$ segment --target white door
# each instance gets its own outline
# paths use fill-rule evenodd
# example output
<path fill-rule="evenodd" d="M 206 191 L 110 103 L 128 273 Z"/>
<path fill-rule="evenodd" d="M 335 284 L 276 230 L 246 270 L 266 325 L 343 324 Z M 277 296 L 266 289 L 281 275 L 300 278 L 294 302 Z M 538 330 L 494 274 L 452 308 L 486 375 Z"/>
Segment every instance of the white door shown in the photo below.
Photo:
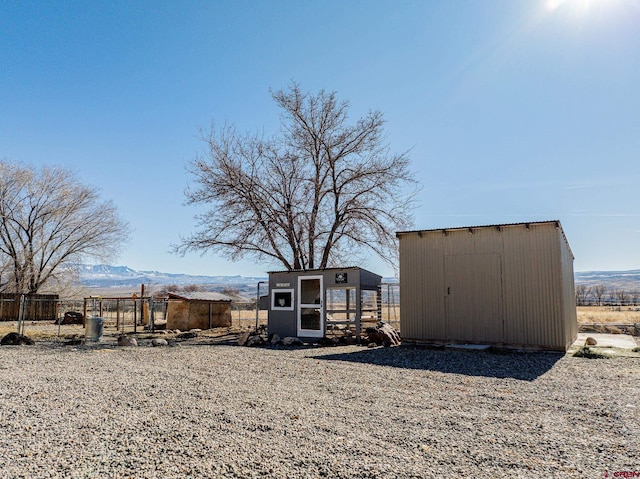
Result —
<path fill-rule="evenodd" d="M 324 313 L 322 276 L 298 276 L 298 289 L 297 332 L 298 336 L 307 337 L 316 337 L 320 338 L 324 336 Z"/>

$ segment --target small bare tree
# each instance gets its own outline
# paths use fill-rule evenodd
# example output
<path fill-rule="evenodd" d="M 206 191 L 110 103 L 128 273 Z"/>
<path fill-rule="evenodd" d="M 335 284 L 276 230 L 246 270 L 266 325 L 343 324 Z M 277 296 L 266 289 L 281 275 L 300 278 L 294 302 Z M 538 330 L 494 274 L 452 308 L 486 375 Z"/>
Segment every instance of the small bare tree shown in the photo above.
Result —
<path fill-rule="evenodd" d="M 115 206 L 110 202 L 101 202 L 95 190 L 81 184 L 71 171 L 56 167 L 45 167 L 37 169 L 0 160 L 0 261 L 2 272 L 0 288 L 4 291 L 31 294 L 68 284 L 70 279 L 75 278 L 74 266 L 87 258 L 105 259 L 115 253 L 128 235 L 126 223 L 117 216 Z"/>
<path fill-rule="evenodd" d="M 626 291 L 622 289 L 615 291 L 615 296 L 619 305 L 623 306 L 627 303 L 628 299 L 628 295 Z"/>
<path fill-rule="evenodd" d="M 605 285 L 600 284 L 598 285 L 594 285 L 592 288 L 592 293 L 596 301 L 596 305 L 601 305 L 605 295 L 607 288 Z"/>
<path fill-rule="evenodd" d="M 248 256 L 278 264 L 289 270 L 332 267 L 341 262 L 353 263 L 359 253 L 369 250 L 393 264 L 397 256 L 394 232 L 410 225 L 411 199 L 417 185 L 410 170 L 407 153 L 392 154 L 384 141 L 382 112 L 374 111 L 352 123 L 348 122 L 348 101 L 338 101 L 335 93 L 321 91 L 316 95 L 303 93 L 296 83 L 288 89 L 271 93 L 281 112 L 281 130 L 278 136 L 268 139 L 259 134 L 240 135 L 230 126 L 203 134 L 208 150 L 206 155 L 195 158 L 188 168 L 198 187 L 186 191 L 187 203 L 210 206 L 209 210 L 198 217 L 199 231 L 174 248 L 181 255 L 188 251 L 218 251 L 233 260 Z"/>
<path fill-rule="evenodd" d="M 587 299 L 589 295 L 590 293 L 591 295 L 591 288 L 590 288 L 583 284 L 578 284 L 576 287 L 576 301 L 578 305 L 583 306 L 587 304 Z"/>

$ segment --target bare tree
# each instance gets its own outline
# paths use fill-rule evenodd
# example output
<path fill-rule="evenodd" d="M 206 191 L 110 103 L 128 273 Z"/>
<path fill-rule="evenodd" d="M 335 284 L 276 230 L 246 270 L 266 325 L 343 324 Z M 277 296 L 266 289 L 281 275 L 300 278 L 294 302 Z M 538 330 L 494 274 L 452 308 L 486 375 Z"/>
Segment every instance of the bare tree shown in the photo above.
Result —
<path fill-rule="evenodd" d="M 1 288 L 6 291 L 31 294 L 65 284 L 75 275 L 73 267 L 87 258 L 104 259 L 115 253 L 128 235 L 126 223 L 117 216 L 115 206 L 110 202 L 101 202 L 95 190 L 81 184 L 71 171 L 56 167 L 45 167 L 37 169 L 0 160 L 0 263 L 3 267 Z"/>
<path fill-rule="evenodd" d="M 601 305 L 607 289 L 606 285 L 600 284 L 598 285 L 594 285 L 592 288 L 592 293 L 595 299 L 596 299 L 596 303 L 597 305 Z"/>
<path fill-rule="evenodd" d="M 201 292 L 206 290 L 206 289 L 203 285 L 195 284 L 189 284 L 183 286 L 182 291 L 187 292 L 185 293 L 196 292 Z"/>
<path fill-rule="evenodd" d="M 634 290 L 630 293 L 633 305 L 635 306 L 637 305 L 640 298 L 640 291 L 636 290 Z"/>
<path fill-rule="evenodd" d="M 615 296 L 619 305 L 624 306 L 626 303 L 628 299 L 628 295 L 626 291 L 621 289 L 615 291 Z"/>
<path fill-rule="evenodd" d="M 590 288 L 583 284 L 578 284 L 576 287 L 576 300 L 577 304 L 583 306 L 587 304 L 587 299 L 588 297 L 591 293 L 591 288 Z"/>
<path fill-rule="evenodd" d="M 396 257 L 395 230 L 406 228 L 411 221 L 412 198 L 417 185 L 410 170 L 407 153 L 392 154 L 383 137 L 384 118 L 380 111 L 372 111 L 352 124 L 348 122 L 349 102 L 337 100 L 335 92 L 320 91 L 316 96 L 302 92 L 296 83 L 288 89 L 271 93 L 281 112 L 281 129 L 279 135 L 268 139 L 259 134 L 239 135 L 233 127 L 227 126 L 218 131 L 213 128 L 202 136 L 208 147 L 206 155 L 197 157 L 187 166 L 198 187 L 186 191 L 187 203 L 210 206 L 210 210 L 197 217 L 199 231 L 174 248 L 181 255 L 188 251 L 217 251 L 234 260 L 247 256 L 281 265 L 289 270 L 331 267 L 345 261 L 351 264 L 359 253 L 369 250 L 393 264 Z"/>

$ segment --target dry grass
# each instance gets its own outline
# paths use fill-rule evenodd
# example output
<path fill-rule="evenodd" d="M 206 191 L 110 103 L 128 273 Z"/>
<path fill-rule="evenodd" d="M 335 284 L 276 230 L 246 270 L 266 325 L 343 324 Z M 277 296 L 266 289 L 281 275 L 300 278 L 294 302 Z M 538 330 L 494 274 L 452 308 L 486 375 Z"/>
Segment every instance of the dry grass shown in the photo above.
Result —
<path fill-rule="evenodd" d="M 624 307 L 620 308 L 607 306 L 599 307 L 595 306 L 577 307 L 578 324 L 605 324 L 609 323 L 628 324 L 640 323 L 640 311 L 635 311 L 634 307 Z M 27 321 L 25 325 L 25 334 L 36 340 L 59 339 L 74 339 L 84 337 L 84 328 L 80 325 L 64 325 L 60 327 L 50 322 L 40 322 L 36 323 Z M 243 329 L 255 327 L 255 310 L 232 310 L 232 329 Z M 385 306 L 382 312 L 383 320 L 391 322 L 393 326 L 399 329 L 399 310 L 388 311 Z M 0 322 L 0 338 L 11 332 L 17 331 L 17 324 L 14 320 L 10 322 Z M 115 326 L 115 315 L 113 319 L 106 313 L 105 334 L 115 334 L 122 330 L 122 326 L 116 331 Z M 127 316 L 125 320 L 125 332 L 133 331 L 133 320 Z M 259 311 L 259 324 L 263 325 L 267 323 L 267 311 Z M 138 332 L 143 333 L 143 327 L 138 325 Z"/>
<path fill-rule="evenodd" d="M 625 323 L 627 324 L 640 323 L 640 311 L 636 311 L 634 307 L 622 307 L 600 306 L 579 306 L 577 309 L 578 324 L 593 323 Z"/>
<path fill-rule="evenodd" d="M 56 338 L 65 339 L 76 339 L 84 337 L 85 332 L 82 325 L 64 325 L 60 327 L 51 323 L 43 322 L 32 323 L 26 321 L 24 329 L 25 334 L 32 339 L 37 340 L 51 340 Z M 18 327 L 17 322 L 13 321 L 9 322 L 4 322 L 0 323 L 0 338 L 12 332 L 18 332 Z"/>

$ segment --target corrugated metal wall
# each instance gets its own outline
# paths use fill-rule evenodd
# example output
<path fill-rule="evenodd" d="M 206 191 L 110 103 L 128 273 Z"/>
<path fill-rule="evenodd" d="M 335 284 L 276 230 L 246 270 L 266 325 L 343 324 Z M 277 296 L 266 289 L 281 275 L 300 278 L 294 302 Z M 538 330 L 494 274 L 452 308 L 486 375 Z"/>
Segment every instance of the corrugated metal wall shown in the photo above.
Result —
<path fill-rule="evenodd" d="M 483 342 L 564 350 L 577 335 L 577 327 L 573 281 L 573 258 L 559 223 L 552 222 L 399 233 L 400 243 L 401 331 L 404 338 L 432 341 Z"/>
<path fill-rule="evenodd" d="M 565 349 L 568 349 L 575 340 L 578 333 L 576 301 L 573 264 L 574 258 L 561 228 L 559 228 L 557 232 L 559 236 L 559 242 L 566 247 L 561 249 L 562 279 L 563 283 L 562 290 L 564 295 L 563 300 L 563 319 L 565 343 Z"/>

